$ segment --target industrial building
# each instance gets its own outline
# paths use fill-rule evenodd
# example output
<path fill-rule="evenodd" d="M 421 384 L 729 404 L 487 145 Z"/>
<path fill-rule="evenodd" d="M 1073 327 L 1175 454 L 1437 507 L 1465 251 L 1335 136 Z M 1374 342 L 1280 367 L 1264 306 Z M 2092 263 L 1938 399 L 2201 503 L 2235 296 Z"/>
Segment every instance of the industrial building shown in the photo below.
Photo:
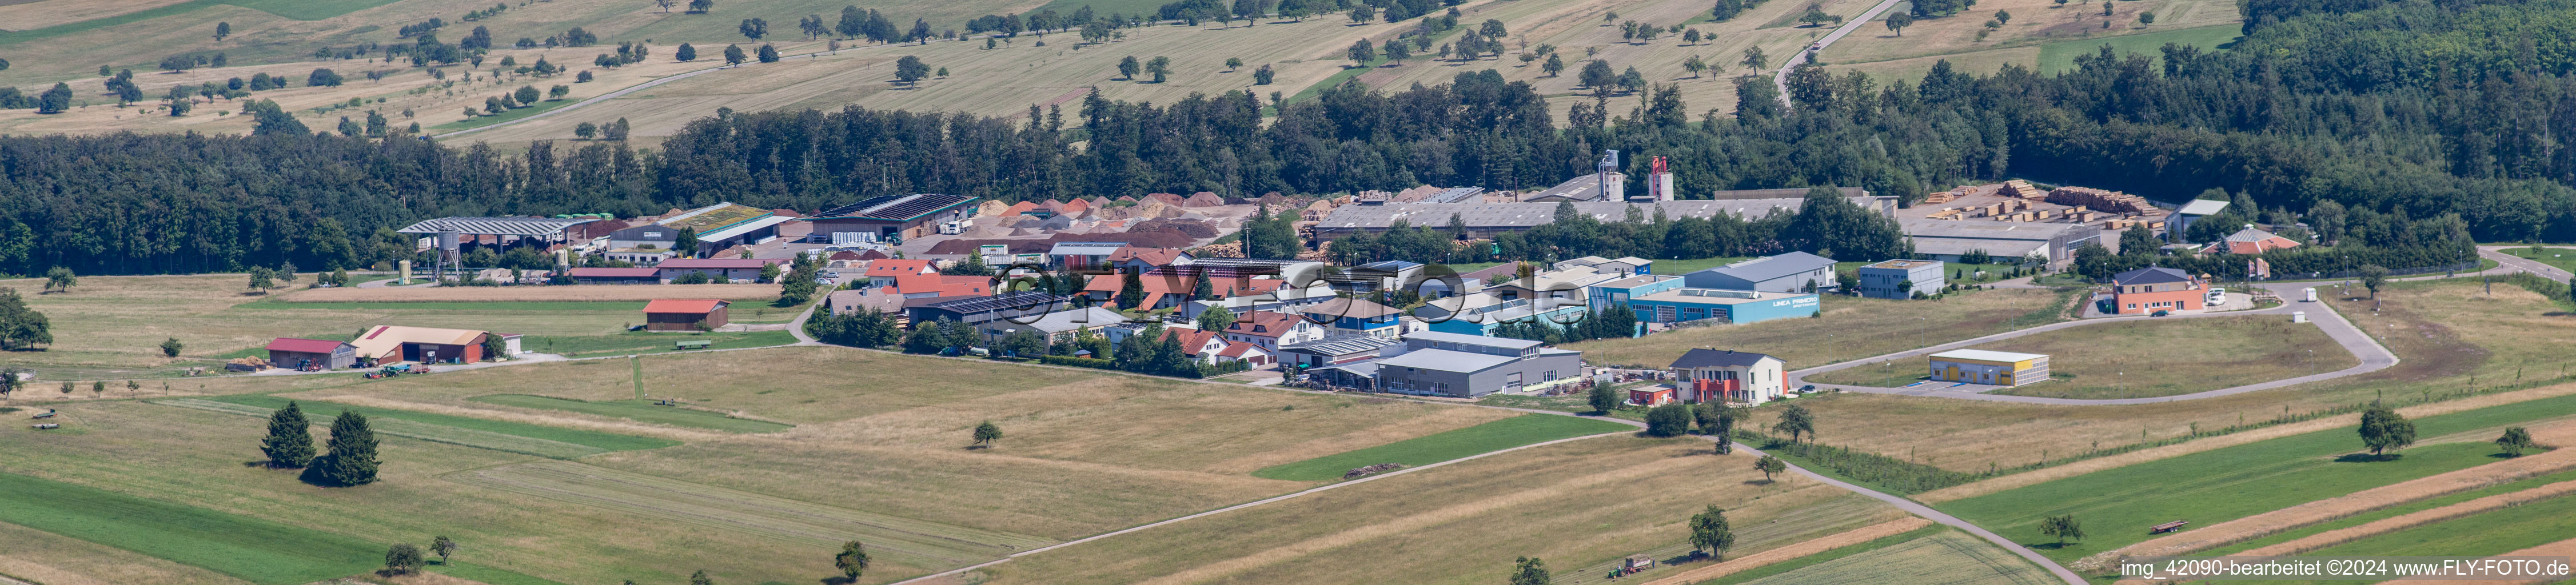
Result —
<path fill-rule="evenodd" d="M 1363 334 L 1393 339 L 1399 338 L 1402 328 L 1399 319 L 1404 311 L 1366 300 L 1347 298 L 1334 298 L 1298 309 L 1307 318 L 1333 329 L 1326 334 Z"/>
<path fill-rule="evenodd" d="M 2204 280 L 2177 269 L 2151 266 L 2118 273 L 2112 279 L 2111 307 L 2104 312 L 2118 314 L 2148 314 L 2158 311 L 2189 310 L 2204 309 L 2208 287 Z"/>
<path fill-rule="evenodd" d="M 1834 260 L 1804 252 L 1790 252 L 1782 254 L 1745 260 L 1726 265 L 1683 274 L 1685 286 L 1693 288 L 1773 292 L 1814 292 L 1834 289 L 1838 283 L 1834 268 Z"/>
<path fill-rule="evenodd" d="M 1864 297 L 1903 300 L 1911 299 L 1918 295 L 1932 295 L 1940 293 L 1946 285 L 1945 263 L 1935 260 L 1887 260 L 1858 268 L 1859 295 Z"/>
<path fill-rule="evenodd" d="M 608 236 L 611 255 L 642 265 L 653 265 L 639 260 L 650 259 L 652 250 L 668 250 L 682 257 L 704 257 L 735 246 L 764 242 L 777 237 L 779 225 L 796 219 L 768 210 L 726 202 L 676 213 L 652 222 L 615 231 Z M 684 230 L 693 232 L 698 243 L 690 250 L 676 250 L 678 237 Z"/>
<path fill-rule="evenodd" d="M 400 326 L 374 326 L 350 342 L 355 357 L 381 364 L 401 362 L 444 363 L 473 363 L 485 360 L 481 346 L 490 333 L 480 331 Z"/>
<path fill-rule="evenodd" d="M 1464 398 L 1480 397 L 1498 392 L 1527 392 L 1578 380 L 1581 369 L 1581 352 L 1548 348 L 1536 341 L 1421 331 L 1404 337 L 1404 351 L 1389 357 L 1330 366 L 1320 369 L 1329 379 L 1352 382 L 1347 385 L 1391 393 Z"/>
<path fill-rule="evenodd" d="M 655 267 L 660 280 L 666 283 L 675 281 L 691 274 L 703 274 L 711 278 L 713 283 L 749 283 L 757 281 L 764 266 L 788 263 L 788 259 L 779 258 L 763 259 L 731 258 L 695 258 L 691 259 L 674 259 L 665 261 Z"/>
<path fill-rule="evenodd" d="M 1587 315 L 1590 308 L 1579 299 L 1520 298 L 1503 299 L 1485 291 L 1431 302 L 1415 309 L 1414 315 L 1427 322 L 1431 331 L 1458 334 L 1485 336 L 1495 334 L 1499 328 L 1507 324 L 1539 323 L 1561 328 L 1578 321 Z"/>
<path fill-rule="evenodd" d="M 1037 291 L 1021 291 L 989 296 L 970 296 L 918 306 L 907 306 L 906 310 L 914 326 L 945 319 L 971 324 L 978 324 L 998 319 L 1013 318 L 1025 321 L 1035 321 L 1035 316 L 1053 312 L 1067 305 L 1068 297 Z"/>
<path fill-rule="evenodd" d="M 1735 324 L 1744 324 L 1783 318 L 1811 317 L 1821 312 L 1820 298 L 1816 294 L 1692 288 L 1676 288 L 1660 292 L 1630 297 L 1629 304 L 1640 322 L 1670 324 L 1716 319 Z"/>
<path fill-rule="evenodd" d="M 1971 349 L 1961 349 L 1932 354 L 1929 358 L 1930 379 L 1936 381 L 2005 386 L 2011 387 L 2049 380 L 2049 359 L 2048 355 Z"/>
<path fill-rule="evenodd" d="M 1453 214 L 1465 225 L 1467 238 L 1491 238 L 1503 233 L 1518 233 L 1553 221 L 1559 202 L 1486 203 L 1469 202 L 1461 203 L 1389 203 L 1381 205 L 1341 205 L 1313 227 L 1309 239 L 1331 239 L 1350 234 L 1383 234 L 1399 219 L 1411 225 L 1438 228 L 1446 225 Z M 1795 212 L 1804 202 L 1805 189 L 1718 192 L 1715 199 L 1639 202 L 1617 201 L 1572 201 L 1575 210 L 1604 222 L 1623 221 L 1632 207 L 1651 217 L 1658 208 L 1670 218 L 1693 217 L 1705 219 L 1723 213 L 1754 219 L 1782 212 Z M 1845 188 L 1841 191 L 1865 208 L 1895 217 L 1897 204 L 1895 197 L 1873 196 L 1858 188 Z M 1747 195 L 1778 195 L 1774 197 L 1751 197 Z"/>
<path fill-rule="evenodd" d="M 2099 243 L 2109 247 L 2117 244 L 2105 242 L 2102 229 L 2081 223 L 2005 222 L 1984 222 L 1919 218 L 1900 218 L 1899 224 L 1918 256 L 1950 262 L 1959 262 L 1964 255 L 1980 251 L 1995 259 L 2044 258 L 2051 267 L 2062 267 L 2072 260 L 2074 251 L 2087 244 Z"/>
<path fill-rule="evenodd" d="M 915 238 L 934 233 L 938 224 L 966 219 L 973 214 L 978 196 L 931 194 L 880 196 L 825 211 L 801 220 L 812 224 L 811 238 L 839 244 Z"/>
<path fill-rule="evenodd" d="M 657 284 L 661 282 L 659 269 L 648 267 L 626 268 L 582 267 L 568 269 L 566 276 L 577 284 L 594 285 L 625 284 Z"/>

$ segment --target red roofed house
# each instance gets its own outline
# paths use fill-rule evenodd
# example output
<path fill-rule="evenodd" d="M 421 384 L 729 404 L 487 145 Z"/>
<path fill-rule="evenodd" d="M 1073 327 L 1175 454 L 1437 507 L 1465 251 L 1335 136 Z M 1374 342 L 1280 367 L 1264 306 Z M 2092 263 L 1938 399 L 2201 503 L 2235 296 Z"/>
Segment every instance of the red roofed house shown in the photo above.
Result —
<path fill-rule="evenodd" d="M 1230 342 L 1225 349 L 1219 351 L 1211 362 L 1216 363 L 1231 361 L 1243 361 L 1256 369 L 1268 367 L 1276 362 L 1273 354 L 1249 343 L 1237 342 Z"/>
<path fill-rule="evenodd" d="M 1320 325 L 1305 319 L 1301 316 L 1269 311 L 1253 310 L 1238 316 L 1237 321 L 1223 332 L 1227 341 L 1253 344 L 1264 350 L 1273 352 L 1283 346 L 1322 340 L 1324 336 L 1324 328 Z"/>
<path fill-rule="evenodd" d="M 1172 266 L 1188 266 L 1195 258 L 1184 251 L 1178 249 L 1123 246 L 1108 256 L 1104 261 L 1112 267 L 1123 272 L 1149 273 Z"/>
<path fill-rule="evenodd" d="M 660 284 L 659 269 L 649 267 L 621 268 L 583 267 L 570 269 L 566 275 L 577 284 Z"/>
<path fill-rule="evenodd" d="M 2292 248 L 2299 246 L 2298 242 L 2249 226 L 2205 247 L 2199 253 L 2206 254 L 2226 253 L 2252 255 L 2277 250 Z"/>
<path fill-rule="evenodd" d="M 646 315 L 646 331 L 691 331 L 710 330 L 727 324 L 727 301 L 708 299 L 657 299 L 649 302 L 643 310 Z"/>
<path fill-rule="evenodd" d="M 911 259 L 885 259 L 871 261 L 864 274 L 868 278 L 870 287 L 882 287 L 896 284 L 896 279 L 906 276 L 928 275 L 939 274 L 929 260 Z"/>
<path fill-rule="evenodd" d="M 1189 300 L 1195 286 L 1196 281 L 1177 272 L 1163 272 L 1138 275 L 1138 280 L 1145 295 L 1135 308 L 1158 309 L 1177 306 Z M 1091 276 L 1084 290 L 1091 298 L 1104 304 L 1115 302 L 1124 285 L 1125 274 L 1105 274 Z"/>
<path fill-rule="evenodd" d="M 1257 368 L 1274 362 L 1271 354 L 1249 343 L 1231 342 L 1223 338 L 1219 333 L 1182 328 L 1165 329 L 1165 337 L 1177 339 L 1182 353 L 1201 363 L 1218 363 L 1228 361 L 1247 361 Z"/>
<path fill-rule="evenodd" d="M 298 368 L 308 361 L 319 365 L 324 369 L 339 369 L 353 367 L 356 357 L 356 348 L 347 342 L 293 338 L 277 338 L 265 347 L 269 353 L 268 362 L 279 367 Z"/>

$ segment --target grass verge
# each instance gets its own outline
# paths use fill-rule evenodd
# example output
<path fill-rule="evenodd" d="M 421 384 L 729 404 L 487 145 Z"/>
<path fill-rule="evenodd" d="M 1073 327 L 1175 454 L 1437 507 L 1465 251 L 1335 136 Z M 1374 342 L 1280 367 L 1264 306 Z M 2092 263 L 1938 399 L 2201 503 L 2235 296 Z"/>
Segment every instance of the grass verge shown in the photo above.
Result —
<path fill-rule="evenodd" d="M 195 507 L 135 497 L 109 491 L 10 473 L 0 473 L 0 491 L 11 495 L 0 499 L 0 520 L 214 571 L 262 585 L 281 585 L 312 582 L 365 572 L 381 564 L 382 546 L 308 529 Z"/>
<path fill-rule="evenodd" d="M 1382 463 L 1397 463 L 1412 467 L 1558 439 L 1636 429 L 1630 425 L 1578 417 L 1551 415 L 1523 415 L 1473 426 L 1357 450 L 1257 470 L 1251 475 L 1262 478 L 1296 481 L 1325 481 L 1337 479 L 1351 469 Z"/>
<path fill-rule="evenodd" d="M 470 401 L 518 407 L 568 411 L 634 420 L 641 422 L 749 433 L 760 433 L 781 431 L 793 427 L 786 424 L 728 417 L 720 413 L 666 406 L 656 406 L 645 400 L 623 400 L 594 402 L 521 394 L 504 394 L 475 397 Z"/>

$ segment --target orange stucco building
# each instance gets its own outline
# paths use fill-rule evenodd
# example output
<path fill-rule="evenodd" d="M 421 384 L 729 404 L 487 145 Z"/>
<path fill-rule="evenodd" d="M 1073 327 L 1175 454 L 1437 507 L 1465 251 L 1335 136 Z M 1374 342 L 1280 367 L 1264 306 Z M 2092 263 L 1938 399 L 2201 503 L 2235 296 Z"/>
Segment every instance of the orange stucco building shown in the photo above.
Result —
<path fill-rule="evenodd" d="M 2203 310 L 2208 287 L 2204 281 L 2177 269 L 2161 267 L 2147 267 L 2120 273 L 2113 277 L 2113 312 L 2119 314 L 2145 314 L 2160 310 Z"/>

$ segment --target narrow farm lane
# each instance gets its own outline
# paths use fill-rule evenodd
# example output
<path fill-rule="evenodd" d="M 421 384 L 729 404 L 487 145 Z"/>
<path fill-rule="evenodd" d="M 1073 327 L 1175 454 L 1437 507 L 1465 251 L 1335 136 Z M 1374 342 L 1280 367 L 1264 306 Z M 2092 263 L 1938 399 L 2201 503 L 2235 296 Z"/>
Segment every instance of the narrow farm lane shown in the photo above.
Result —
<path fill-rule="evenodd" d="M 1784 106 L 1792 105 L 1786 83 L 1786 75 L 1798 66 L 1811 61 L 1814 54 L 1868 23 L 1898 4 L 1901 0 L 1882 0 L 1855 18 L 1845 21 L 1831 32 L 1789 57 L 1773 75 L 1780 99 Z"/>

